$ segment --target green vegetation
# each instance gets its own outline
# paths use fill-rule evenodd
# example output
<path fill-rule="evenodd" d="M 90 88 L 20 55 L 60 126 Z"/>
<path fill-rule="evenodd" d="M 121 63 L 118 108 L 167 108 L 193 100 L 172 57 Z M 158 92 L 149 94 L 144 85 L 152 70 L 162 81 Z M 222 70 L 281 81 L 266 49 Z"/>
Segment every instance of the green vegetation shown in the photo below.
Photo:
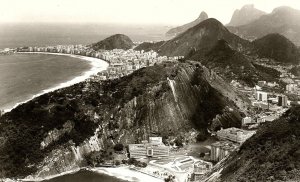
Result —
<path fill-rule="evenodd" d="M 115 34 L 103 40 L 98 42 L 91 45 L 90 45 L 92 49 L 96 50 L 96 51 L 100 49 L 110 50 L 117 49 L 122 49 L 126 50 L 132 48 L 134 44 L 131 39 L 127 36 L 122 34 Z"/>
<path fill-rule="evenodd" d="M 270 180 L 273 181 L 277 180 L 288 181 L 298 181 L 300 178 L 299 174 L 300 168 L 300 139 L 299 141 L 300 133 L 300 107 L 298 106 L 290 109 L 279 119 L 271 123 L 267 123 L 258 130 L 256 135 L 255 135 L 245 142 L 237 153 L 232 154 L 229 163 L 222 172 L 222 179 L 225 181 L 251 181 L 255 178 L 255 181 L 266 181 Z"/>
<path fill-rule="evenodd" d="M 127 142 L 139 142 L 152 134 L 157 134 L 166 137 L 175 138 L 180 132 L 184 133 L 192 128 L 196 129 L 201 133 L 207 136 L 207 129 L 212 125 L 212 121 L 219 113 L 220 119 L 213 125 L 227 127 L 236 126 L 240 119 L 234 112 L 229 113 L 225 112 L 225 105 L 237 110 L 235 104 L 208 83 L 208 76 L 204 74 L 201 65 L 196 70 L 192 63 L 166 63 L 141 69 L 123 78 L 99 82 L 84 82 L 43 95 L 25 104 L 21 105 L 9 113 L 4 114 L 0 119 L 0 177 L 24 177 L 37 171 L 37 166 L 55 149 L 64 148 L 68 150 L 73 143 L 77 146 L 94 134 L 95 129 L 101 126 L 97 137 L 103 141 L 103 150 L 86 156 L 86 160 L 89 165 L 97 165 L 114 158 L 113 153 L 121 150 Z M 72 123 L 71 132 L 66 132 L 50 143 L 42 150 L 41 143 L 48 135 L 50 131 L 63 129 L 65 122 Z M 167 78 L 174 80 L 179 100 L 176 102 Z M 172 114 L 167 106 L 177 105 L 181 105 Z M 181 137 L 176 142 L 179 147 L 186 141 L 186 137 Z M 178 114 L 175 118 L 173 114 Z"/>

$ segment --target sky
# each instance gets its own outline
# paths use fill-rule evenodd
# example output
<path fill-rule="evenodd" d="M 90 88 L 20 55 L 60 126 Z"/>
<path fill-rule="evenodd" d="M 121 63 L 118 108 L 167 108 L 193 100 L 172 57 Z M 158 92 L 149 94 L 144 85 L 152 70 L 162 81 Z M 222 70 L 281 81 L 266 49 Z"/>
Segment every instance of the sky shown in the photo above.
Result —
<path fill-rule="evenodd" d="M 192 21 L 198 17 L 201 11 L 205 11 L 209 17 L 216 18 L 224 24 L 228 24 L 235 9 L 239 9 L 246 4 L 254 4 L 256 8 L 269 13 L 276 7 L 286 5 L 300 10 L 300 0 L 0 0 L 0 23 L 36 22 L 58 22 L 81 23 L 111 23 L 134 24 L 153 24 L 178 25 Z"/>

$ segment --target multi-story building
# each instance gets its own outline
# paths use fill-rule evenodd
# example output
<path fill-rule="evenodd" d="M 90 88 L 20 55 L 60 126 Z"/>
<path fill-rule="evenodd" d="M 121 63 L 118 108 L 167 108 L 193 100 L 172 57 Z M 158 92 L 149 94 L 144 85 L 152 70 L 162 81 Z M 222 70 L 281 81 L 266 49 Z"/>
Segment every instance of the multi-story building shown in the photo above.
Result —
<path fill-rule="evenodd" d="M 149 137 L 149 142 L 145 142 L 141 144 L 129 144 L 129 150 L 130 158 L 144 158 L 151 157 L 155 158 L 168 157 L 169 155 L 169 147 L 163 144 L 162 142 L 162 138 L 160 137 Z"/>
<path fill-rule="evenodd" d="M 242 126 L 244 126 L 244 125 L 252 123 L 252 118 L 250 117 L 246 117 L 242 118 Z"/>
<path fill-rule="evenodd" d="M 217 162 L 221 160 L 235 150 L 238 146 L 239 145 L 232 143 L 234 142 L 226 141 L 219 141 L 212 144 L 211 145 L 211 160 Z"/>
<path fill-rule="evenodd" d="M 233 128 L 222 129 L 218 131 L 217 132 L 217 137 L 222 140 L 229 140 L 238 143 L 242 143 L 244 142 L 254 134 L 255 134 L 255 131 L 250 131 L 237 128 L 231 127 Z"/>
<path fill-rule="evenodd" d="M 287 107 L 287 100 L 288 100 L 287 96 L 283 95 L 279 95 L 281 96 L 278 96 L 278 106 Z"/>
<path fill-rule="evenodd" d="M 256 100 L 260 101 L 267 102 L 268 98 L 268 93 L 266 92 L 261 91 L 257 91 L 256 90 L 255 95 Z"/>
<path fill-rule="evenodd" d="M 194 163 L 194 168 L 189 181 L 197 181 L 201 180 L 201 178 L 204 174 L 208 172 L 212 169 L 213 165 L 211 162 L 208 162 L 206 161 L 201 160 Z"/>

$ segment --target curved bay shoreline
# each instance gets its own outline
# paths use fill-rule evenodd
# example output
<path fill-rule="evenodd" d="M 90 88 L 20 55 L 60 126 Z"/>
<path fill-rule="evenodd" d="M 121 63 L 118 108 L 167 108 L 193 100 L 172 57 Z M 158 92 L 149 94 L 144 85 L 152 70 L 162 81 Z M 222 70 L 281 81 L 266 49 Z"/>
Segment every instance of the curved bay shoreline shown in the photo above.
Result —
<path fill-rule="evenodd" d="M 12 107 L 4 110 L 4 113 L 9 112 L 13 109 L 20 105 L 29 101 L 37 97 L 50 92 L 63 88 L 82 82 L 91 77 L 91 76 L 96 74 L 107 69 L 109 64 L 105 61 L 101 59 L 97 58 L 90 57 L 78 55 L 70 54 L 57 53 L 43 52 L 18 52 L 18 54 L 43 54 L 52 55 L 63 56 L 67 56 L 89 62 L 91 66 L 91 69 L 72 79 L 52 87 L 44 90 L 32 96 L 30 99 L 22 101 L 17 103 Z"/>

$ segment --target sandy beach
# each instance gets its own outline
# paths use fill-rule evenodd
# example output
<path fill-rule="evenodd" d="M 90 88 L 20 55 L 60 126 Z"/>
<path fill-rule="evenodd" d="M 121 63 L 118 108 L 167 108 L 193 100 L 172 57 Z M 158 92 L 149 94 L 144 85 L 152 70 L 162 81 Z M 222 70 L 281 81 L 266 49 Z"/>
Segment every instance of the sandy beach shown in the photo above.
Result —
<path fill-rule="evenodd" d="M 109 168 L 103 168 L 101 167 L 88 169 L 94 172 L 105 174 L 107 175 L 116 177 L 123 180 L 134 182 L 163 182 L 163 180 L 159 179 L 143 173 L 131 169 L 127 166 L 123 166 L 125 167 Z"/>
<path fill-rule="evenodd" d="M 91 78 L 89 77 L 96 74 L 99 72 L 106 70 L 109 64 L 105 61 L 101 59 L 90 57 L 78 55 L 68 54 L 57 53 L 39 52 L 20 52 L 20 54 L 47 54 L 52 55 L 67 56 L 80 59 L 84 61 L 88 61 L 92 67 L 91 69 L 74 78 L 63 83 L 61 83 L 51 88 L 46 89 L 39 93 L 32 96 L 33 97 L 29 99 L 22 102 L 20 102 L 16 104 L 11 108 L 3 110 L 5 111 L 3 112 L 8 112 L 15 108 L 19 105 L 27 102 L 39 96 L 49 92 L 55 91 L 55 90 L 70 86 L 83 81 L 89 78 Z"/>

